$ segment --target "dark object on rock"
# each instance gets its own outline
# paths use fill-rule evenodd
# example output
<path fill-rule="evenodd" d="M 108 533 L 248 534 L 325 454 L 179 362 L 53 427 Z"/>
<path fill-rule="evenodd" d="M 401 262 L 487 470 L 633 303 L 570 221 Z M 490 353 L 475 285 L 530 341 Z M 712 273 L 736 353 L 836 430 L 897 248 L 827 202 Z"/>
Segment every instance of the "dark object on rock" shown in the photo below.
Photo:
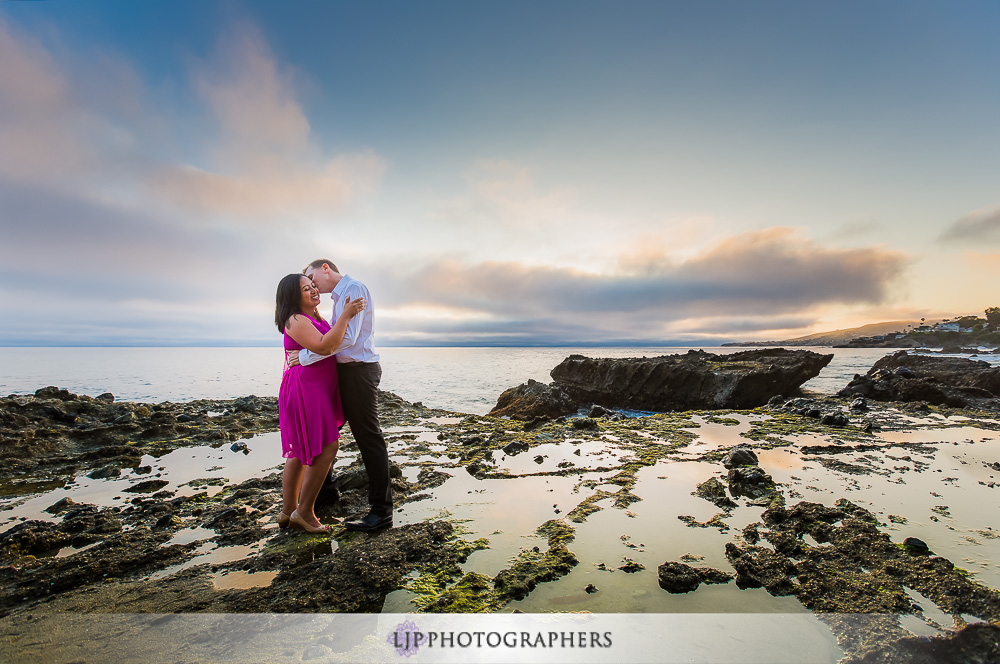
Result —
<path fill-rule="evenodd" d="M 87 477 L 93 479 L 99 479 L 118 478 L 120 475 L 120 468 L 115 465 L 107 465 L 94 470 L 87 474 Z"/>
<path fill-rule="evenodd" d="M 552 390 L 558 390 L 579 403 L 592 403 L 607 407 L 655 411 L 728 408 L 751 408 L 765 405 L 773 396 L 792 393 L 804 382 L 816 376 L 832 359 L 834 355 L 821 355 L 808 350 L 759 349 L 724 355 L 692 350 L 685 354 L 664 356 L 653 358 L 595 359 L 573 354 L 552 370 Z"/>
<path fill-rule="evenodd" d="M 698 485 L 693 494 L 703 498 L 711 502 L 721 508 L 733 508 L 738 505 L 728 497 L 725 486 L 717 479 L 713 477 Z"/>
<path fill-rule="evenodd" d="M 111 392 L 107 392 L 99 395 L 94 398 L 99 401 L 111 403 L 115 401 L 115 396 Z"/>
<path fill-rule="evenodd" d="M 598 588 L 593 584 L 588 584 L 585 588 L 585 592 L 589 593 L 587 594 L 592 594 L 598 592 Z"/>
<path fill-rule="evenodd" d="M 232 520 L 242 515 L 242 511 L 235 508 L 227 508 L 218 512 L 203 523 L 203 527 L 209 528 L 213 528 L 218 525 L 223 524 L 228 521 Z"/>
<path fill-rule="evenodd" d="M 589 418 L 581 418 L 573 420 L 572 425 L 574 429 L 586 430 L 590 430 L 597 429 L 598 425 L 596 421 L 588 417 Z"/>
<path fill-rule="evenodd" d="M 513 419 L 530 420 L 539 417 L 551 419 L 577 412 L 577 405 L 560 387 L 548 385 L 530 379 L 527 383 L 509 389 L 502 393 L 498 400 L 496 405 L 488 414 L 498 417 L 507 416 Z"/>
<path fill-rule="evenodd" d="M 67 390 L 58 388 L 54 386 L 46 386 L 35 391 L 34 396 L 40 399 L 57 399 L 63 401 L 75 400 L 78 397 Z"/>
<path fill-rule="evenodd" d="M 624 564 L 618 567 L 618 569 L 627 573 L 636 573 L 645 569 L 645 566 L 629 558 L 625 558 Z"/>
<path fill-rule="evenodd" d="M 907 552 L 916 555 L 927 555 L 931 552 L 928 545 L 923 541 L 914 537 L 908 537 L 903 541 L 903 545 Z"/>
<path fill-rule="evenodd" d="M 658 580 L 660 587 L 672 593 L 685 593 L 697 589 L 701 582 L 701 578 L 692 566 L 681 563 L 668 561 L 658 567 Z"/>
<path fill-rule="evenodd" d="M 590 410 L 587 417 L 594 418 L 605 417 L 613 414 L 612 412 L 598 405 L 594 405 Z"/>
<path fill-rule="evenodd" d="M 261 412 L 262 408 L 262 402 L 260 398 L 254 395 L 250 395 L 238 398 L 233 401 L 233 408 L 235 412 L 240 413 L 257 414 Z"/>
<path fill-rule="evenodd" d="M 758 459 L 755 453 L 749 447 L 741 446 L 737 446 L 730 450 L 723 459 L 722 463 L 727 468 L 731 468 L 739 466 L 756 466 L 758 463 Z"/>
<path fill-rule="evenodd" d="M 859 397 L 853 401 L 850 406 L 850 410 L 861 411 L 867 411 L 868 407 L 866 401 L 863 397 Z"/>
<path fill-rule="evenodd" d="M 165 480 L 152 479 L 140 482 L 122 490 L 123 492 L 138 493 L 150 493 L 159 489 L 169 484 L 169 482 Z"/>
<path fill-rule="evenodd" d="M 182 423 L 186 423 L 194 420 L 195 418 L 188 414 L 185 413 L 177 416 L 177 422 Z"/>
<path fill-rule="evenodd" d="M 771 476 L 766 473 L 758 466 L 749 467 L 737 467 L 730 470 L 727 477 L 730 493 L 735 496 L 745 496 L 751 498 L 760 498 L 776 492 L 776 487 Z"/>
<path fill-rule="evenodd" d="M 528 450 L 530 447 L 527 443 L 519 441 L 514 441 L 504 446 L 502 449 L 504 453 L 510 456 L 515 456 L 520 453 Z"/>
<path fill-rule="evenodd" d="M 173 514 L 165 514 L 164 516 L 160 517 L 154 525 L 154 529 L 160 530 L 165 529 L 179 528 L 183 526 L 183 522 L 181 518 Z"/>
<path fill-rule="evenodd" d="M 1000 368 L 983 361 L 962 358 L 930 356 L 900 351 L 877 360 L 865 376 L 856 376 L 846 387 L 839 392 L 839 396 L 860 396 L 880 401 L 926 402 L 930 404 L 958 407 L 976 406 L 988 401 L 995 404 L 1000 394 Z"/>
<path fill-rule="evenodd" d="M 734 577 L 732 575 L 713 568 L 696 568 L 679 562 L 667 561 L 658 567 L 658 580 L 660 587 L 672 593 L 685 593 L 695 590 L 702 582 L 711 584 L 726 583 Z"/>
<path fill-rule="evenodd" d="M 44 510 L 46 512 L 55 515 L 81 505 L 68 497 L 64 497 Z"/>
<path fill-rule="evenodd" d="M 245 442 L 240 441 L 233 443 L 230 447 L 231 451 L 236 452 L 242 452 L 245 454 L 249 454 L 249 451 Z"/>
<path fill-rule="evenodd" d="M 460 441 L 463 446 L 468 446 L 480 444 L 484 442 L 482 436 L 469 436 L 471 437 L 462 438 Z"/>
<path fill-rule="evenodd" d="M 838 412 L 824 415 L 821 420 L 821 424 L 830 426 L 843 427 L 849 425 L 849 419 L 842 413 Z"/>

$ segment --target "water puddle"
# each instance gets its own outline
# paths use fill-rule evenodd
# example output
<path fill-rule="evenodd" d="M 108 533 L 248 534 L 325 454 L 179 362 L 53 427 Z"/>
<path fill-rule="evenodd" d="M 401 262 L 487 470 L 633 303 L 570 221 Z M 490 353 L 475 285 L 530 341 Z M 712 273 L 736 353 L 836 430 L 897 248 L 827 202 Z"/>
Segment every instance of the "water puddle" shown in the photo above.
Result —
<path fill-rule="evenodd" d="M 548 443 L 532 447 L 528 450 L 514 455 L 507 454 L 502 449 L 493 451 L 491 455 L 492 463 L 496 464 L 496 471 L 519 475 L 543 472 L 555 472 L 576 467 L 588 468 L 611 467 L 618 465 L 623 457 L 632 453 L 608 441 L 583 441 L 575 439 L 569 439 L 558 443 Z"/>
<path fill-rule="evenodd" d="M 55 554 L 55 558 L 63 558 L 79 553 L 103 544 L 101 541 L 96 541 L 78 548 L 72 546 L 60 548 Z"/>
<path fill-rule="evenodd" d="M 244 589 L 269 586 L 272 580 L 277 576 L 278 572 L 274 571 L 251 572 L 238 570 L 229 571 L 225 570 L 219 572 L 213 573 L 210 577 L 216 590 L 239 589 Z"/>
<path fill-rule="evenodd" d="M 904 586 L 904 591 L 907 595 L 920 610 L 918 614 L 905 614 L 900 616 L 900 626 L 918 636 L 936 636 L 947 630 L 954 628 L 954 618 L 940 609 L 934 602 L 915 589 Z"/>
<path fill-rule="evenodd" d="M 233 452 L 227 444 L 217 448 L 209 446 L 179 448 L 159 457 L 143 456 L 137 467 L 154 466 L 161 472 L 151 473 L 140 473 L 128 468 L 119 478 L 105 479 L 92 479 L 83 474 L 72 481 L 27 499 L 0 499 L 0 508 L 16 506 L 17 519 L 34 519 L 52 522 L 58 520 L 44 510 L 65 497 L 77 502 L 93 504 L 102 507 L 110 507 L 151 492 L 166 491 L 176 496 L 194 495 L 200 493 L 214 495 L 224 489 L 224 484 L 235 484 L 279 470 L 282 463 L 280 433 L 272 432 L 241 441 L 246 444 L 247 453 Z M 128 490 L 151 480 L 157 481 L 157 486 L 146 493 L 135 493 Z M 15 517 L 11 517 L 6 524 L 0 526 L 1 533 L 14 525 Z M 353 458 L 354 454 L 343 455 L 345 459 Z M 338 467 L 345 463 L 338 457 Z"/>
<path fill-rule="evenodd" d="M 436 425 L 456 425 L 462 423 L 465 419 L 465 417 L 432 417 L 422 421 Z"/>
<path fill-rule="evenodd" d="M 216 537 L 219 534 L 214 530 L 198 526 L 184 529 L 179 531 L 168 541 L 163 544 L 163 546 L 178 545 L 186 545 L 191 543 Z"/>
<path fill-rule="evenodd" d="M 547 549 L 547 541 L 533 532 L 547 520 L 560 518 L 591 494 L 593 490 L 576 488 L 577 478 L 554 476 L 519 477 L 515 480 L 497 479 L 479 480 L 462 469 L 449 471 L 453 476 L 431 492 L 431 498 L 403 505 L 393 517 L 397 526 L 445 517 L 458 523 L 463 539 L 474 540 L 485 536 L 490 542 L 490 548 L 474 552 L 463 567 L 466 572 L 473 571 L 492 576 L 509 565 L 509 559 L 522 549 L 537 546 Z"/>
<path fill-rule="evenodd" d="M 223 564 L 243 560 L 259 552 L 264 543 L 260 542 L 250 545 L 241 545 L 220 547 L 211 542 L 205 542 L 196 549 L 192 558 L 184 562 L 160 570 L 150 575 L 149 580 L 163 579 L 195 566 L 205 564 Z"/>

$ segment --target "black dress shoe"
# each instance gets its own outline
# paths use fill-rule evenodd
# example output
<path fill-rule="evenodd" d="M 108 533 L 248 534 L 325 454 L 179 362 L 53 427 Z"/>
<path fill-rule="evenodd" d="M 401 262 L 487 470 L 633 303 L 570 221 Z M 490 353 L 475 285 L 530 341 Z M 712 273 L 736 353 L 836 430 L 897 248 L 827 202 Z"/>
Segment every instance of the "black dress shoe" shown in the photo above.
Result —
<path fill-rule="evenodd" d="M 370 511 L 367 515 L 360 519 L 356 519 L 344 522 L 344 526 L 347 530 L 365 532 L 374 532 L 392 526 L 392 514 L 384 515 L 380 515 Z"/>

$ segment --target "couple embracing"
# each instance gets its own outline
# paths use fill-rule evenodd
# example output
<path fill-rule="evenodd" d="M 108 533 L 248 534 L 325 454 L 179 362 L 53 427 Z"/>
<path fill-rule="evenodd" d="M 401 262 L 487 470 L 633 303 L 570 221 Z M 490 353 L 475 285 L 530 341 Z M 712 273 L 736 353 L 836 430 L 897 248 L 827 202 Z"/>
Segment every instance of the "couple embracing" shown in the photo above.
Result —
<path fill-rule="evenodd" d="M 285 463 L 282 478 L 282 509 L 277 520 L 281 528 L 291 525 L 307 532 L 322 533 L 330 530 L 315 517 L 315 500 L 327 479 L 339 448 L 339 430 L 346 421 L 355 437 L 369 480 L 369 514 L 343 524 L 349 530 L 372 532 L 392 526 L 392 500 L 387 447 L 378 422 L 377 391 L 381 376 L 379 357 L 373 346 L 374 314 L 369 290 L 360 282 L 340 273 L 333 261 L 318 259 L 309 264 L 301 274 L 288 274 L 279 283 L 276 296 L 275 323 L 284 336 L 286 366 L 279 391 L 279 426 Z M 332 327 L 319 313 L 320 293 L 331 293 L 333 301 Z"/>

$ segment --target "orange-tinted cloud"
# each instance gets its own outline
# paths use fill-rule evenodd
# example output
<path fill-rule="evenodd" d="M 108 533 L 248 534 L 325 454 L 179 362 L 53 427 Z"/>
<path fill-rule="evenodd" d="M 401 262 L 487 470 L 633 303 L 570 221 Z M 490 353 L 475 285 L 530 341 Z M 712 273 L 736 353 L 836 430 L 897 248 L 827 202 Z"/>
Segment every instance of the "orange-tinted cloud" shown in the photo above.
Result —
<path fill-rule="evenodd" d="M 496 330 L 506 321 L 526 337 L 541 334 L 566 334 L 572 339 L 656 338 L 684 328 L 702 330 L 698 324 L 681 322 L 710 317 L 744 320 L 743 329 L 775 329 L 774 317 L 779 317 L 784 328 L 792 321 L 805 328 L 814 312 L 824 307 L 878 303 L 886 300 L 889 287 L 907 263 L 904 254 L 879 248 L 840 249 L 821 246 L 787 228 L 771 228 L 727 238 L 685 262 L 645 261 L 640 271 L 601 275 L 566 269 L 497 261 L 467 265 L 452 259 L 436 262 L 411 275 L 386 267 L 382 273 L 383 300 L 391 305 L 422 302 L 469 311 L 489 312 Z M 442 321 L 442 326 L 461 326 L 456 321 Z M 475 323 L 477 332 L 486 323 Z"/>

